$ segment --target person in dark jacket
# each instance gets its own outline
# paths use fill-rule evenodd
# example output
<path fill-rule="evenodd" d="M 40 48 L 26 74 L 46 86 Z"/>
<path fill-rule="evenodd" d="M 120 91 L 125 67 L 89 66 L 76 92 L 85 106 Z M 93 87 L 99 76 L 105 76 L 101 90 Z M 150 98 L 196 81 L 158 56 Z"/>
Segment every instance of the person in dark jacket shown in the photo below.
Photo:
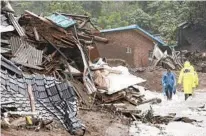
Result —
<path fill-rule="evenodd" d="M 166 95 L 168 100 L 171 100 L 172 98 L 173 92 L 175 95 L 176 91 L 176 78 L 174 73 L 169 69 L 167 69 L 167 72 L 163 74 L 162 79 L 163 93 L 165 95 Z"/>

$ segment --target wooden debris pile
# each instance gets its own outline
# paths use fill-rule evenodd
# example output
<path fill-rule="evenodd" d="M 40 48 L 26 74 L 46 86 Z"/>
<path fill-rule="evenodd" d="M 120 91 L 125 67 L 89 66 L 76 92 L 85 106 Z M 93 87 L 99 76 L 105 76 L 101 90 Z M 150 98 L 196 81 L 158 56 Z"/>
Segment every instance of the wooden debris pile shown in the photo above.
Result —
<path fill-rule="evenodd" d="M 66 28 L 62 28 L 50 20 L 46 18 L 37 15 L 29 11 L 25 11 L 25 13 L 19 20 L 21 27 L 24 28 L 26 36 L 24 37 L 13 36 L 9 38 L 9 43 L 11 44 L 12 54 L 11 54 L 13 61 L 25 67 L 25 71 L 32 73 L 37 73 L 54 76 L 60 79 L 65 79 L 64 71 L 67 71 L 67 73 L 72 72 L 69 70 L 73 70 L 73 74 L 81 75 L 85 68 L 86 63 L 88 63 L 89 59 L 88 55 L 88 51 L 93 45 L 96 41 L 108 42 L 106 41 L 108 40 L 95 35 L 100 32 L 93 27 L 89 17 L 84 16 L 61 14 L 58 13 L 57 15 L 62 16 L 66 18 L 71 18 L 74 24 Z M 18 41 L 18 43 L 15 42 Z"/>
<path fill-rule="evenodd" d="M 1 54 L 8 59 L 14 62 L 24 72 L 31 74 L 35 74 L 35 73 L 47 75 L 52 76 L 58 79 L 63 80 L 68 79 L 68 80 L 76 78 L 84 84 L 89 94 L 90 94 L 96 91 L 89 66 L 90 59 L 89 55 L 89 51 L 94 47 L 95 41 L 104 42 L 108 42 L 108 40 L 104 38 L 98 36 L 99 31 L 94 27 L 90 20 L 88 16 L 66 14 L 64 13 L 55 13 L 48 17 L 39 16 L 29 11 L 25 11 L 25 14 L 23 15 L 17 20 L 13 13 L 5 12 L 4 17 L 7 18 L 8 22 L 14 22 L 10 25 L 15 29 L 11 30 L 6 29 L 2 34 L 2 40 L 1 42 L 3 45 Z"/>
<path fill-rule="evenodd" d="M 155 45 L 152 55 L 151 59 L 150 57 L 151 63 L 151 65 L 154 67 L 158 66 L 162 66 L 164 68 L 169 68 L 174 70 L 178 70 L 182 68 L 183 64 L 181 62 L 180 58 L 178 58 L 179 52 L 177 52 L 173 49 L 171 50 L 172 54 L 168 54 L 167 51 L 163 52 L 161 50 L 158 46 L 159 45 Z"/>

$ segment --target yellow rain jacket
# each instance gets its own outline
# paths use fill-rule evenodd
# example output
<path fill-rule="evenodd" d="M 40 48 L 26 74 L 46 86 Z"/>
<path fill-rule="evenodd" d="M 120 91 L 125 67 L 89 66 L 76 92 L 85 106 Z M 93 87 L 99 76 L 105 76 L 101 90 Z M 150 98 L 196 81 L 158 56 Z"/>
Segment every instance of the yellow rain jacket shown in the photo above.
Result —
<path fill-rule="evenodd" d="M 178 81 L 178 84 L 181 84 L 183 81 L 183 89 L 185 94 L 191 94 L 193 93 L 194 79 L 194 73 L 191 67 L 190 62 L 186 61 L 184 64 L 184 67 L 181 69 Z"/>
<path fill-rule="evenodd" d="M 194 82 L 193 87 L 196 88 L 198 86 L 199 82 L 198 75 L 196 71 L 195 71 L 193 66 L 191 64 L 191 68 L 194 75 Z"/>

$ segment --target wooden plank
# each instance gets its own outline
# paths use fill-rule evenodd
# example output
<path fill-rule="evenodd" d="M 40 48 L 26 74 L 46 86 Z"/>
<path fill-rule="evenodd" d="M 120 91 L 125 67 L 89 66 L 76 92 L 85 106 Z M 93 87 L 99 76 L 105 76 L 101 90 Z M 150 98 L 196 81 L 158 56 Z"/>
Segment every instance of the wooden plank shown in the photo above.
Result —
<path fill-rule="evenodd" d="M 32 91 L 32 87 L 31 84 L 28 84 L 28 92 L 30 101 L 31 111 L 34 112 L 35 112 L 35 103 L 34 96 Z"/>

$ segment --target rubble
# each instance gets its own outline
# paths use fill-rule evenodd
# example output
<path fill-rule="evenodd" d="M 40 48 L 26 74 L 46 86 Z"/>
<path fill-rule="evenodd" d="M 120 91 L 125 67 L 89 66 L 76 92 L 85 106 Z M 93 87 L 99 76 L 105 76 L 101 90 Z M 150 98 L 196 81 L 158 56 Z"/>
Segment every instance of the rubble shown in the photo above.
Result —
<path fill-rule="evenodd" d="M 61 122 L 62 124 L 69 132 L 74 133 L 76 129 L 84 129 L 84 127 L 76 117 L 77 111 L 77 100 L 74 89 L 72 86 L 66 83 L 59 82 L 58 80 L 52 77 L 47 77 L 40 75 L 26 75 L 22 78 L 17 78 L 14 74 L 14 76 L 11 75 L 6 71 L 1 70 L 1 102 L 14 101 L 16 103 L 1 105 L 1 108 L 5 109 L 5 112 L 12 108 L 17 108 L 16 111 L 23 111 L 28 112 L 33 110 L 34 112 L 33 105 L 31 109 L 30 104 L 31 100 L 29 98 L 29 93 L 27 87 L 28 84 L 31 84 L 33 90 L 32 91 L 34 95 L 35 101 L 35 109 L 39 112 L 38 116 L 42 115 L 42 118 L 47 119 L 51 119 L 55 118 Z M 12 112 L 8 112 L 9 114 Z M 17 114 L 21 114 L 21 112 Z"/>
<path fill-rule="evenodd" d="M 145 82 L 145 80 L 141 78 L 135 76 L 129 73 L 129 72 L 128 68 L 121 66 L 116 67 L 112 67 L 108 66 L 108 64 L 102 61 L 101 63 L 101 58 L 98 62 L 91 65 L 91 68 L 94 72 L 95 70 L 94 75 L 95 75 L 94 78 L 95 83 L 101 88 L 101 91 L 103 91 L 105 90 L 107 94 L 113 94 L 117 92 L 127 88 L 130 86 L 144 82 Z M 117 81 L 119 82 L 116 82 Z"/>
<path fill-rule="evenodd" d="M 178 53 L 180 52 L 178 52 L 173 49 L 171 49 L 172 54 L 170 56 L 167 52 L 166 50 L 164 53 L 163 53 L 157 45 L 155 45 L 151 59 L 151 65 L 154 67 L 158 66 L 158 65 L 163 67 L 164 68 L 169 68 L 173 70 L 178 70 L 182 68 L 183 66 L 183 65 L 179 58 L 178 57 Z"/>
<path fill-rule="evenodd" d="M 159 49 L 157 45 L 155 45 L 155 47 L 153 51 L 152 60 L 151 62 L 153 67 L 157 66 L 161 66 L 164 68 L 169 68 L 173 70 L 180 70 L 183 66 L 184 62 L 188 60 L 191 64 L 195 66 L 195 67 L 198 72 L 202 72 L 205 73 L 206 71 L 206 54 L 205 52 L 201 52 L 193 51 L 195 52 L 190 52 L 186 50 L 179 51 L 175 51 L 175 49 L 173 48 L 171 48 L 172 54 L 170 55 L 167 54 L 167 52 L 164 52 L 164 53 Z M 138 69 L 136 71 L 142 71 L 144 70 Z"/>

